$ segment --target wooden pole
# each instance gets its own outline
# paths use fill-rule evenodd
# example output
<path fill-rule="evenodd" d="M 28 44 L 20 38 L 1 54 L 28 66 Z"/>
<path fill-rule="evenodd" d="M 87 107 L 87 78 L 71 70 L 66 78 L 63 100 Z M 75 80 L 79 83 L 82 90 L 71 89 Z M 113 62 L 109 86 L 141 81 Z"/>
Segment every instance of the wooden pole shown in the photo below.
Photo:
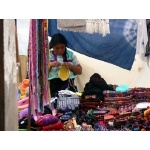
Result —
<path fill-rule="evenodd" d="M 31 127 L 31 100 L 30 93 L 29 94 L 29 100 L 28 113 L 28 131 L 30 131 Z M 29 85 L 29 90 L 30 92 L 30 87 L 31 88 Z"/>
<path fill-rule="evenodd" d="M 4 33 L 3 26 L 3 19 L 0 19 L 0 32 L 1 30 L 0 35 L 0 85 L 1 89 L 0 98 L 0 131 L 4 131 L 5 129 L 5 98 L 4 83 L 4 45 L 3 38 L 4 40 L 3 36 L 4 38 L 3 33 Z"/>

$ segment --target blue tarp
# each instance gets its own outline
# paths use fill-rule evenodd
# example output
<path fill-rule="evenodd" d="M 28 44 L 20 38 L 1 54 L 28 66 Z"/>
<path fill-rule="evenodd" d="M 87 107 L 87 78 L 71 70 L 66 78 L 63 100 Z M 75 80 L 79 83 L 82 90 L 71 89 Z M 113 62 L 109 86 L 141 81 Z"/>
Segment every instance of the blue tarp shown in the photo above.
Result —
<path fill-rule="evenodd" d="M 90 34 L 82 32 L 63 31 L 58 29 L 57 28 L 57 19 L 49 19 L 49 27 L 48 25 L 49 36 L 51 36 L 56 33 L 62 33 L 66 38 L 68 42 L 68 47 L 77 52 L 96 59 L 113 64 L 122 68 L 129 70 L 131 70 L 135 56 L 136 50 L 137 29 L 137 24 L 135 20 L 131 19 L 111 19 L 109 20 L 110 28 L 110 34 L 108 34 L 104 37 L 98 33 Z"/>

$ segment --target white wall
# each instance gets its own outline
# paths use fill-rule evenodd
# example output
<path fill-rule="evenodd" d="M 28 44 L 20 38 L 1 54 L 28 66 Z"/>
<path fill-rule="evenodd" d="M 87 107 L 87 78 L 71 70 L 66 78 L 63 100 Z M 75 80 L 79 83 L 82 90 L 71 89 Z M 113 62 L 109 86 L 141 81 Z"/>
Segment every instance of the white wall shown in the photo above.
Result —
<path fill-rule="evenodd" d="M 17 19 L 17 24 L 18 38 L 18 43 L 19 55 L 27 55 L 28 44 L 29 34 L 29 27 L 30 19 Z"/>
<path fill-rule="evenodd" d="M 116 85 L 124 84 L 128 85 L 130 87 L 150 87 L 150 69 L 145 62 L 141 62 L 137 55 L 135 59 L 134 63 L 131 70 L 126 70 L 111 64 L 98 60 L 80 54 L 75 52 L 83 68 L 83 72 L 82 75 L 78 76 L 77 81 L 79 90 L 82 91 L 84 87 L 85 83 L 87 83 L 89 80 L 90 76 L 94 73 L 98 73 L 105 79 L 108 84 L 118 84 Z"/>

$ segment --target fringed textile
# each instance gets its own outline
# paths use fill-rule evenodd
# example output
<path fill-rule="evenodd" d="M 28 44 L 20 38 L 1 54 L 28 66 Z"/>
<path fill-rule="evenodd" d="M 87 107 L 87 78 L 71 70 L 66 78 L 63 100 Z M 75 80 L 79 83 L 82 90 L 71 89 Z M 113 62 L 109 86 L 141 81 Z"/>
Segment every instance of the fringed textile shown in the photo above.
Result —
<path fill-rule="evenodd" d="M 105 34 L 110 34 L 109 23 L 109 19 L 58 19 L 57 21 L 57 25 L 58 29 L 67 31 L 82 32 L 86 32 L 90 34 L 97 33 L 102 34 L 103 37 L 107 35 Z"/>

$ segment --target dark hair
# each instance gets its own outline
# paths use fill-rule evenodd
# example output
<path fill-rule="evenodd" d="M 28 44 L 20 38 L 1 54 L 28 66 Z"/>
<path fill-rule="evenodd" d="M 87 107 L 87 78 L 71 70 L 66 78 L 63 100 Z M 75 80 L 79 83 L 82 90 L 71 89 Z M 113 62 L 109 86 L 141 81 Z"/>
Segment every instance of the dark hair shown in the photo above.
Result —
<path fill-rule="evenodd" d="M 58 33 L 53 35 L 49 44 L 49 45 L 50 50 L 52 48 L 58 44 L 61 43 L 61 44 L 65 44 L 66 48 L 67 46 L 67 40 L 66 39 L 62 34 Z M 67 55 L 66 57 L 67 53 L 66 55 L 66 49 L 64 55 L 63 53 L 64 62 L 68 62 L 67 59 Z"/>
<path fill-rule="evenodd" d="M 62 34 L 58 33 L 53 35 L 49 44 L 49 47 L 50 49 L 57 45 L 57 44 L 62 43 L 60 44 L 65 44 L 66 48 L 67 46 L 67 40 L 66 39 Z"/>

